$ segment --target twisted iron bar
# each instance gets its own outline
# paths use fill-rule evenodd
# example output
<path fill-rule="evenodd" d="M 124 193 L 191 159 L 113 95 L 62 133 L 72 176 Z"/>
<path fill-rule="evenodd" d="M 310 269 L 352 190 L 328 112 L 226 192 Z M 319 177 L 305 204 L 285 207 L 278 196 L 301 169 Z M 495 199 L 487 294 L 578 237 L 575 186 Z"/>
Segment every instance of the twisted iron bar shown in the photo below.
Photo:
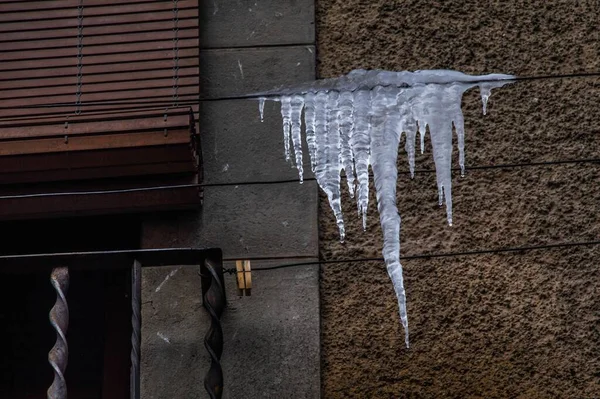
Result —
<path fill-rule="evenodd" d="M 220 322 L 220 319 L 226 303 L 223 281 L 222 267 L 221 263 L 215 265 L 214 261 L 207 259 L 204 263 L 204 268 L 203 285 L 207 284 L 203 289 L 204 293 L 203 304 L 211 318 L 211 325 L 204 339 L 204 345 L 211 358 L 211 364 L 204 380 L 204 386 L 211 399 L 221 399 L 223 391 L 223 372 L 220 364 L 220 360 L 223 350 L 223 334 Z"/>
<path fill-rule="evenodd" d="M 141 266 L 140 262 L 135 260 L 132 269 L 132 294 L 131 298 L 132 316 L 131 357 L 130 388 L 130 399 L 140 399 L 140 365 L 141 327 Z"/>
<path fill-rule="evenodd" d="M 68 346 L 66 338 L 66 332 L 68 328 L 69 318 L 69 311 L 66 296 L 69 286 L 69 269 L 66 267 L 57 267 L 52 270 L 51 277 L 51 283 L 55 290 L 57 295 L 55 304 L 50 311 L 50 323 L 56 331 L 57 338 L 55 344 L 48 355 L 48 360 L 54 371 L 54 380 L 47 392 L 47 399 L 67 399 L 67 388 L 64 373 L 66 369 L 68 361 Z"/>

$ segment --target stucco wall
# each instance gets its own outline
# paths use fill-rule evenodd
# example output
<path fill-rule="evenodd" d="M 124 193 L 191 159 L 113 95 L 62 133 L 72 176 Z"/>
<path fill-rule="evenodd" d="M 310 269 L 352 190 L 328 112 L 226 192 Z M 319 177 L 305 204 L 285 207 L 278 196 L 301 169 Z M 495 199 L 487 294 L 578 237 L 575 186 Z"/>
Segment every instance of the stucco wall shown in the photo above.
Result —
<path fill-rule="evenodd" d="M 512 253 L 412 260 L 404 261 L 412 349 L 405 350 L 392 287 L 382 262 L 323 265 L 321 275 L 322 311 L 323 391 L 326 398 L 456 397 L 461 398 L 575 398 L 600 397 L 600 268 L 598 264 L 600 245 Z M 447 68 L 478 74 L 497 72 L 532 76 L 600 70 L 599 3 L 595 1 L 461 1 L 319 0 L 316 5 L 318 77 L 333 77 L 357 68 L 404 70 Z M 406 173 L 398 178 L 398 202 L 403 224 L 401 234 L 402 254 L 409 255 L 593 240 L 599 239 L 600 164 L 585 163 L 470 171 L 465 178 L 453 177 L 454 227 L 445 225 L 445 210 L 438 208 L 435 175 L 421 172 L 412 181 Z M 464 96 L 467 165 L 488 165 L 600 157 L 600 78 L 525 81 L 500 89 L 493 93 L 486 117 L 482 116 L 478 92 L 474 90 Z M 324 260 L 380 256 L 382 243 L 372 186 L 369 228 L 363 234 L 354 205 L 346 194 L 343 200 L 347 232 L 346 244 L 339 244 L 334 218 L 323 196 L 320 205 L 320 251 Z M 429 142 L 425 155 L 417 157 L 417 169 L 433 169 Z M 409 170 L 404 154 L 399 159 L 400 170 Z"/>

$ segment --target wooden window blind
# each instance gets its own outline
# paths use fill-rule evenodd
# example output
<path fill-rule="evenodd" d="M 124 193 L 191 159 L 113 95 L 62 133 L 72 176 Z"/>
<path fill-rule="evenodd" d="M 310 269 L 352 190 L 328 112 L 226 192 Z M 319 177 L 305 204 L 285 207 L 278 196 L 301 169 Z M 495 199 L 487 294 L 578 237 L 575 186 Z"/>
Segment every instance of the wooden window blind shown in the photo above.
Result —
<path fill-rule="evenodd" d="M 197 106 L 199 95 L 199 53 L 198 0 L 128 1 L 94 0 L 55 0 L 51 1 L 0 1 L 0 218 L 42 217 L 46 215 L 70 214 L 76 202 L 80 213 L 107 213 L 177 208 L 199 204 L 201 169 L 197 120 Z M 102 206 L 112 194 L 80 194 L 106 190 L 114 192 L 114 205 Z M 35 215 L 25 208 L 24 203 L 30 203 Z M 49 194 L 80 192 L 75 195 L 53 195 Z M 155 187 L 176 187 L 170 190 Z"/>

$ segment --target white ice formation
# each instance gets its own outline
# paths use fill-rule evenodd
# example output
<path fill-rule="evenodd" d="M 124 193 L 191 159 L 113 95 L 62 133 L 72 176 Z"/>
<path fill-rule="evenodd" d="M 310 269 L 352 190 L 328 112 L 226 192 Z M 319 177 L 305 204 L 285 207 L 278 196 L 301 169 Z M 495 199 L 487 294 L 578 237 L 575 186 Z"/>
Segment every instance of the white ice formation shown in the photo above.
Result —
<path fill-rule="evenodd" d="M 301 130 L 303 110 L 305 134 L 312 169 L 319 185 L 327 195 L 343 241 L 345 234 L 340 198 L 341 171 L 344 169 L 351 198 L 355 196 L 365 229 L 369 192 L 369 164 L 373 172 L 377 202 L 383 234 L 383 256 L 398 299 L 400 317 L 404 329 L 407 348 L 409 343 L 406 298 L 400 261 L 400 218 L 396 204 L 397 157 L 401 133 L 405 134 L 410 174 L 414 178 L 416 135 L 420 135 L 420 151 L 424 152 L 424 137 L 428 125 L 432 144 L 440 207 L 445 200 L 448 224 L 452 226 L 451 166 L 453 126 L 457 136 L 461 174 L 464 174 L 464 122 L 461 107 L 462 93 L 475 86 L 479 86 L 485 115 L 491 89 L 500 87 L 515 80 L 513 75 L 496 74 L 473 76 L 450 70 L 433 70 L 393 72 L 378 70 L 354 70 L 347 75 L 332 79 L 326 79 L 295 86 L 281 88 L 257 94 L 262 122 L 265 100 L 279 101 L 281 105 L 285 153 L 286 159 L 292 161 L 298 169 L 301 183 L 303 178 Z M 290 143 L 294 151 L 291 158 Z"/>

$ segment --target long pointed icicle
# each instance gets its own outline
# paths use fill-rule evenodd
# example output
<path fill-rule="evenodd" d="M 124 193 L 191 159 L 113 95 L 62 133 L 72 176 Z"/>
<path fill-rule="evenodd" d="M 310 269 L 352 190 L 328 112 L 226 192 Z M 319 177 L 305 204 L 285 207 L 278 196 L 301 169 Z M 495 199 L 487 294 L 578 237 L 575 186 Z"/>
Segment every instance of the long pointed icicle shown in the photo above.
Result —
<path fill-rule="evenodd" d="M 397 93 L 396 98 L 396 105 L 398 108 L 398 112 L 400 120 L 399 125 L 400 130 L 405 133 L 406 140 L 405 145 L 405 150 L 407 154 L 411 178 L 414 178 L 415 168 L 415 151 L 417 127 L 415 119 L 414 119 L 410 101 L 410 97 L 412 94 L 410 90 L 404 90 L 400 89 Z"/>
<path fill-rule="evenodd" d="M 457 137 L 457 143 L 459 151 L 459 164 L 461 172 L 461 176 L 464 177 L 465 173 L 465 141 L 464 122 L 464 118 L 459 108 L 459 112 L 456 112 L 454 116 L 453 122 L 455 129 Z"/>
<path fill-rule="evenodd" d="M 315 99 L 315 95 L 312 93 L 307 93 L 304 97 L 304 111 L 305 127 L 306 141 L 311 162 L 311 169 L 314 173 L 316 162 L 316 153 L 315 130 L 315 107 L 314 103 Z"/>
<path fill-rule="evenodd" d="M 327 194 L 330 204 L 335 216 L 337 225 L 339 229 L 340 241 L 344 243 L 345 237 L 345 229 L 342 215 L 340 185 L 341 178 L 340 174 L 341 168 L 340 155 L 341 143 L 339 125 L 339 119 L 338 102 L 339 94 L 333 91 L 328 93 L 327 104 L 327 134 L 325 138 L 325 150 L 323 156 L 323 161 L 318 161 L 323 167 L 325 176 L 320 179 L 323 183 L 321 186 Z"/>
<path fill-rule="evenodd" d="M 362 215 L 363 229 L 366 230 L 368 202 L 369 194 L 369 174 L 370 152 L 370 121 L 371 96 L 370 91 L 364 90 L 360 90 L 354 93 L 354 108 L 353 112 L 354 122 L 354 133 L 352 137 L 352 143 L 351 147 L 353 155 L 358 183 L 357 192 L 357 200 L 358 212 Z"/>
<path fill-rule="evenodd" d="M 451 123 L 443 123 L 437 120 L 432 120 L 428 123 L 431 132 L 436 132 L 431 134 L 432 145 L 435 165 L 437 182 L 438 186 L 439 204 L 441 206 L 445 199 L 446 207 L 446 211 L 448 224 L 452 227 L 452 214 L 451 179 L 452 127 Z"/>
<path fill-rule="evenodd" d="M 446 210 L 447 222 L 451 227 L 453 222 L 452 213 L 452 185 L 451 172 L 452 150 L 452 122 L 460 108 L 463 89 L 461 85 L 453 84 L 441 86 L 431 85 L 424 87 L 421 93 L 422 100 L 419 104 L 417 115 L 420 124 L 428 125 L 431 139 L 438 191 L 438 202 L 441 207 L 446 202 Z"/>
<path fill-rule="evenodd" d="M 282 130 L 283 128 L 284 153 L 286 161 L 290 161 L 290 141 L 291 119 L 291 97 L 287 96 L 282 96 L 280 100 L 281 102 L 281 112 L 283 123 Z"/>
<path fill-rule="evenodd" d="M 412 123 L 404 125 L 404 130 L 406 135 L 406 139 L 405 150 L 408 156 L 409 164 L 409 169 L 411 178 L 414 178 L 415 172 L 415 152 L 416 140 L 417 128 L 416 123 Z"/>
<path fill-rule="evenodd" d="M 263 97 L 260 97 L 259 100 L 259 109 L 260 121 L 261 123 L 264 122 L 264 110 L 265 100 L 267 100 Z"/>
<path fill-rule="evenodd" d="M 374 175 L 374 180 L 376 191 L 377 202 L 383 234 L 383 253 L 389 275 L 393 283 L 398 302 L 400 318 L 404 328 L 406 346 L 409 347 L 409 336 L 405 289 L 403 283 L 402 268 L 399 257 L 400 249 L 400 242 L 399 237 L 401 220 L 396 204 L 396 191 L 397 169 L 396 164 L 401 131 L 398 126 L 398 115 L 391 114 L 387 111 L 394 106 L 396 102 L 394 90 L 378 87 L 373 90 L 372 105 L 373 112 L 372 121 L 371 148 L 372 157 L 371 162 Z"/>
<path fill-rule="evenodd" d="M 303 96 L 297 95 L 292 96 L 290 104 L 291 108 L 291 134 L 295 160 L 295 164 L 298 170 L 300 183 L 303 183 L 303 156 L 302 152 L 301 129 L 301 123 L 302 109 L 304 105 L 304 100 Z"/>
<path fill-rule="evenodd" d="M 318 184 L 327 195 L 332 210 L 336 219 L 336 223 L 339 229 L 340 239 L 343 242 L 345 238 L 345 231 L 342 214 L 341 206 L 340 183 L 340 138 L 337 107 L 338 97 L 338 92 L 331 92 L 327 94 L 323 92 L 319 92 L 315 97 L 315 107 L 316 123 L 315 127 L 316 139 L 316 161 L 315 174 Z"/>
<path fill-rule="evenodd" d="M 419 125 L 418 126 L 420 138 L 420 149 L 422 155 L 424 153 L 425 145 L 425 144 L 426 124 L 422 122 L 417 124 Z"/>
<path fill-rule="evenodd" d="M 344 170 L 350 195 L 353 199 L 355 191 L 355 178 L 354 161 L 351 146 L 351 142 L 354 128 L 353 115 L 353 95 L 350 91 L 341 93 L 338 101 L 339 113 L 339 123 L 341 146 L 341 151 L 340 153 L 342 166 Z"/>

